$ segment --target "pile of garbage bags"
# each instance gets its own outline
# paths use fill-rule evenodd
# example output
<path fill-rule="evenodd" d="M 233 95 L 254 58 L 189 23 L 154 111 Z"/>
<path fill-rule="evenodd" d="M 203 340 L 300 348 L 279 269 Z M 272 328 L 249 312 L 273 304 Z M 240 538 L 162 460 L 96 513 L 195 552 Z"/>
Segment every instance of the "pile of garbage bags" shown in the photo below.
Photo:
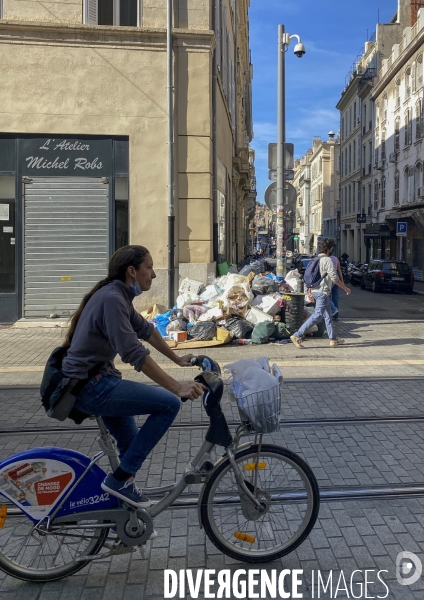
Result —
<path fill-rule="evenodd" d="M 229 273 L 219 277 L 207 286 L 198 281 L 186 278 L 181 283 L 175 306 L 167 311 L 164 306 L 155 305 L 141 314 L 152 322 L 165 339 L 179 342 L 192 341 L 205 342 L 218 339 L 224 342 L 231 341 L 236 344 L 264 344 L 270 342 L 282 343 L 288 340 L 293 331 L 285 325 L 285 308 L 291 294 L 298 291 L 298 283 L 301 279 L 298 273 L 293 276 L 293 270 L 284 282 L 278 281 L 274 274 L 261 272 L 263 265 L 258 261 L 254 261 L 248 265 L 244 266 L 239 273 Z M 305 308 L 304 321 L 309 315 Z M 319 329 L 309 332 L 315 335 Z"/>

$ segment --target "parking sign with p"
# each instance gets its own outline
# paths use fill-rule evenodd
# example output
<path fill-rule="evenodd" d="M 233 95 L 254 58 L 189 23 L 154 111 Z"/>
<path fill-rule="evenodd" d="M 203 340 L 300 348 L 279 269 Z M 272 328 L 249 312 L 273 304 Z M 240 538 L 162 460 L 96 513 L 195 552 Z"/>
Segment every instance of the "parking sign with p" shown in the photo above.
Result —
<path fill-rule="evenodd" d="M 405 222 L 397 222 L 397 228 L 396 235 L 399 236 L 406 236 L 407 234 L 407 223 Z"/>

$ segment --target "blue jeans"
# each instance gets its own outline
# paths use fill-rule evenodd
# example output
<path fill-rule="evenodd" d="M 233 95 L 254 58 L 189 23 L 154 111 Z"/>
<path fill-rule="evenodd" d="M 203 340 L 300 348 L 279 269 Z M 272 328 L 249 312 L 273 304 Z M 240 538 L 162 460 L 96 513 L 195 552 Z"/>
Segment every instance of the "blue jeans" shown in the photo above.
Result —
<path fill-rule="evenodd" d="M 337 285 L 333 284 L 331 292 L 331 308 L 332 314 L 338 310 L 339 306 L 339 288 Z M 337 316 L 333 318 L 338 319 L 338 314 Z"/>
<path fill-rule="evenodd" d="M 332 340 L 336 339 L 333 328 L 331 313 L 331 305 L 330 296 L 323 293 L 312 292 L 316 302 L 315 311 L 303 324 L 298 331 L 294 333 L 294 337 L 301 338 L 305 335 L 306 331 L 323 318 L 325 320 L 328 337 Z"/>
<path fill-rule="evenodd" d="M 112 376 L 96 377 L 92 378 L 77 397 L 75 408 L 87 414 L 101 416 L 108 430 L 116 440 L 121 462 L 120 467 L 128 473 L 135 474 L 139 469 L 143 462 L 171 425 L 179 411 L 181 403 L 177 397 L 163 388 L 125 380 Z M 150 415 L 142 427 L 138 428 L 134 415 Z"/>

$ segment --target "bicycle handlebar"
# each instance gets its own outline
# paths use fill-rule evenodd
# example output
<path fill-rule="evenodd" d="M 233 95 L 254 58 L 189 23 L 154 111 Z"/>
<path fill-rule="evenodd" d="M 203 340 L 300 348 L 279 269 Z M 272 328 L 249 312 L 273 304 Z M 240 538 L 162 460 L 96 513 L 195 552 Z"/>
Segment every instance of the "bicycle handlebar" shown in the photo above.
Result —
<path fill-rule="evenodd" d="M 203 371 L 211 371 L 217 373 L 220 377 L 221 371 L 219 365 L 209 357 L 204 355 L 200 355 L 196 357 L 193 357 L 190 362 L 192 366 L 197 366 Z M 186 398 L 181 398 L 181 402 L 185 402 L 189 399 L 185 397 Z"/>

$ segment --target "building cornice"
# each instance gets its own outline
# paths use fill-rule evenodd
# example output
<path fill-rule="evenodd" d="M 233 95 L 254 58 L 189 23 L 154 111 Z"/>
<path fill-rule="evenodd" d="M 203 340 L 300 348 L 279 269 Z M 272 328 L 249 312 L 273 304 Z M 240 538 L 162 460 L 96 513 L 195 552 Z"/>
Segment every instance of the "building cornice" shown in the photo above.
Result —
<path fill-rule="evenodd" d="M 83 45 L 119 48 L 136 48 L 145 47 L 162 50 L 166 48 L 166 28 L 154 28 L 81 25 L 61 23 L 56 24 L 37 22 L 10 20 L 0 20 L 0 43 L 19 44 L 66 45 L 79 46 Z M 177 28 L 172 31 L 176 46 L 211 51 L 215 44 L 215 35 L 213 30 L 194 30 Z"/>
<path fill-rule="evenodd" d="M 397 58 L 388 69 L 386 72 L 378 81 L 371 92 L 371 97 L 374 101 L 379 94 L 383 92 L 387 85 L 410 59 L 416 51 L 420 49 L 424 42 L 424 27 Z"/>

